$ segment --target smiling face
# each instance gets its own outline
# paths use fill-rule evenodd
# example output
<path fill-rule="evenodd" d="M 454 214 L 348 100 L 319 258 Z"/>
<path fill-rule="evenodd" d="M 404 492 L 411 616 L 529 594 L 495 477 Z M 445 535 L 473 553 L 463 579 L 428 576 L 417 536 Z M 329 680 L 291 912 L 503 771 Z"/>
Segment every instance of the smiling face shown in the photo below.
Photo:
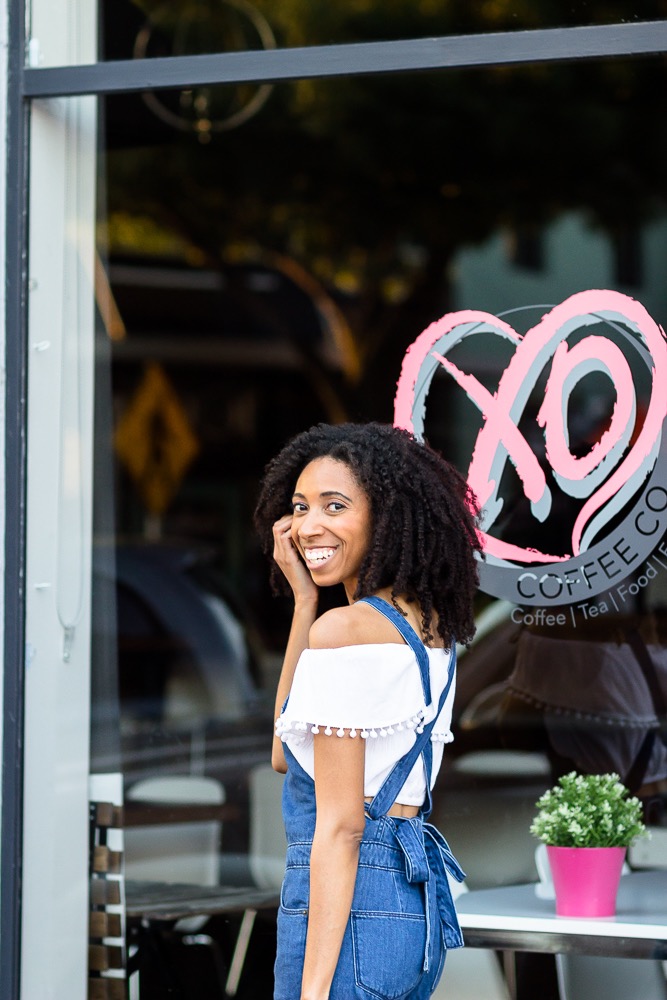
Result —
<path fill-rule="evenodd" d="M 292 541 L 304 559 L 317 586 L 329 586 L 343 582 L 349 600 L 355 592 L 359 570 L 368 550 L 371 539 L 371 512 L 368 498 L 346 463 L 327 457 L 312 460 L 301 472 L 293 496 Z"/>

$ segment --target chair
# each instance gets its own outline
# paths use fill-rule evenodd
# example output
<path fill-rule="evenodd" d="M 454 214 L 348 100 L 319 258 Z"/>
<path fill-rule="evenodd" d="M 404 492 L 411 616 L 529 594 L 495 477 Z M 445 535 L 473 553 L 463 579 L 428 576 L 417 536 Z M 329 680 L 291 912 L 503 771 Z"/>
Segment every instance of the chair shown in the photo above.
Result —
<path fill-rule="evenodd" d="M 163 881 L 208 886 L 213 886 L 219 883 L 219 858 L 222 828 L 221 820 L 205 820 L 130 827 L 125 829 L 125 878 L 152 881 Z M 222 805 L 225 801 L 225 789 L 219 781 L 204 776 L 182 775 L 154 777 L 137 782 L 128 791 L 126 797 L 128 801 L 159 805 Z M 196 917 L 178 922 L 177 930 L 193 933 L 207 918 Z"/>
<path fill-rule="evenodd" d="M 219 884 L 219 858 L 223 823 L 218 820 L 192 821 L 125 827 L 125 875 L 127 879 L 211 886 Z M 174 775 L 145 779 L 132 785 L 125 796 L 128 801 L 159 805 L 223 805 L 225 801 L 224 786 L 215 779 L 194 775 Z M 217 942 L 201 931 L 209 918 L 205 915 L 179 919 L 172 928 L 184 946 L 206 946 L 212 958 L 217 979 L 223 990 L 226 972 Z M 150 932 L 150 945 L 153 951 L 160 951 L 159 934 L 151 928 L 145 928 L 146 933 Z"/>
<path fill-rule="evenodd" d="M 282 817 L 282 796 L 284 776 L 273 769 L 270 764 L 261 764 L 254 767 L 250 775 L 250 869 L 253 880 L 259 888 L 280 889 L 284 875 L 287 844 Z"/>
<path fill-rule="evenodd" d="M 256 765 L 251 771 L 249 780 L 250 826 L 249 866 L 253 881 L 258 888 L 280 891 L 285 867 L 285 858 L 287 845 L 282 818 L 282 793 L 284 776 L 275 771 L 269 763 Z M 226 995 L 232 997 L 236 995 L 257 913 L 256 909 L 248 907 L 244 912 L 227 978 Z"/>
<path fill-rule="evenodd" d="M 667 867 L 667 829 L 663 827 L 649 825 L 650 839 L 639 838 L 629 849 L 628 857 L 633 870 L 642 869 L 663 869 Z"/>
<path fill-rule="evenodd" d="M 443 975 L 441 981 L 433 995 L 433 1000 L 510 1000 L 510 993 L 495 953 L 487 949 L 465 948 L 452 950 L 447 953 Z M 450 885 L 454 899 L 468 890 L 464 883 L 459 883 L 449 878 Z"/>
<path fill-rule="evenodd" d="M 556 954 L 556 968 L 560 1000 L 627 1000 L 631 997 L 635 1000 L 667 1000 L 667 982 L 662 964 L 659 960 L 592 956 L 572 954 Z M 543 898 L 554 898 L 552 879 L 545 845 L 540 843 L 535 852 L 535 860 L 540 881 L 535 891 Z M 623 869 L 624 874 L 630 870 L 626 863 Z"/>
<path fill-rule="evenodd" d="M 123 850 L 122 813 L 122 775 L 116 774 L 90 775 L 89 826 L 89 905 L 88 1000 L 126 1000 L 133 985 L 127 967 L 124 910 L 124 883 L 122 873 Z"/>
<path fill-rule="evenodd" d="M 560 1000 L 637 1000 L 664 1000 L 667 996 L 667 985 L 661 962 L 657 960 L 576 955 L 556 955 L 556 961 Z"/>

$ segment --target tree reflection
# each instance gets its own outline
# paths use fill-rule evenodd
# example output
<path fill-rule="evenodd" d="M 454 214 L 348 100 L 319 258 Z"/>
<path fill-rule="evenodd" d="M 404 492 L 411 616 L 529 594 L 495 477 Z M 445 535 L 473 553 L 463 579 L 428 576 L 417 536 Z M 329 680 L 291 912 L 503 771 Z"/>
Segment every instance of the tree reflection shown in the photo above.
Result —
<path fill-rule="evenodd" d="M 649 216 L 665 209 L 664 59 L 624 61 L 350 78 L 279 85 L 259 114 L 234 131 L 211 136 L 205 149 L 191 135 L 181 135 L 143 107 L 138 96 L 107 99 L 109 217 L 113 235 L 115 215 L 122 212 L 126 238 L 110 249 L 148 253 L 140 220 L 150 218 L 158 229 L 177 238 L 184 258 L 219 268 L 228 256 L 251 246 L 290 258 L 330 290 L 345 311 L 363 365 L 358 387 L 345 390 L 372 412 L 388 404 L 393 384 L 376 373 L 397 372 L 402 351 L 417 331 L 447 308 L 448 267 L 457 249 L 485 238 L 501 225 L 532 234 L 568 209 L 584 208 L 590 222 L 620 240 Z M 256 6 L 270 21 L 281 45 L 370 40 L 578 22 L 582 16 L 555 4 L 413 2 L 326 4 L 289 0 L 278 6 L 259 1 Z M 623 20 L 628 4 L 587 3 L 587 22 Z M 130 24 L 125 38 L 106 23 L 112 56 L 132 47 Z M 661 16 L 667 5 L 657 0 L 643 7 L 642 17 Z M 134 7 L 134 20 L 139 24 L 145 15 Z"/>

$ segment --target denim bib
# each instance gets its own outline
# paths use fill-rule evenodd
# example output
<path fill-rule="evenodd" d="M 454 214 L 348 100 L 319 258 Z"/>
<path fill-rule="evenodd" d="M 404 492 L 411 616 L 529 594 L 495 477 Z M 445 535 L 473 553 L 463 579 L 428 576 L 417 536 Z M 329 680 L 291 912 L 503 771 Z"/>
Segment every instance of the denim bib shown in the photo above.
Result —
<path fill-rule="evenodd" d="M 329 996 L 331 1000 L 423 1000 L 431 996 L 441 976 L 447 949 L 463 945 L 447 873 L 459 882 L 465 877 L 439 830 L 425 821 L 431 810 L 431 731 L 449 693 L 455 670 L 455 653 L 453 649 L 449 677 L 433 720 L 423 728 L 411 750 L 396 763 L 366 810 L 365 830 L 359 851 L 359 860 L 353 902 Z M 283 815 L 288 843 L 279 914 L 274 1000 L 297 1000 L 300 996 L 309 904 L 310 856 L 316 816 L 314 782 L 284 745 L 288 769 L 283 792 Z M 406 820 L 386 815 L 420 755 L 425 766 L 426 800 L 418 816 Z M 431 704 L 429 660 L 422 642 L 407 621 L 388 602 L 376 597 L 362 598 L 391 621 L 414 651 L 420 671 L 426 704 Z"/>

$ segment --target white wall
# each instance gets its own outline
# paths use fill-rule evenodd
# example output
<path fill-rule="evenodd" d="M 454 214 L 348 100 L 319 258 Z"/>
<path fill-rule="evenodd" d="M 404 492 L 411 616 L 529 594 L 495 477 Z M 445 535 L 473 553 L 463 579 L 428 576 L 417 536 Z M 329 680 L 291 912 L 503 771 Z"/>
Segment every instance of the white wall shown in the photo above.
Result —
<path fill-rule="evenodd" d="M 28 323 L 28 470 L 27 509 L 25 756 L 21 1000 L 85 1000 L 87 989 L 89 700 L 90 696 L 90 577 L 93 399 L 95 163 L 95 103 L 93 99 L 35 101 L 30 125 L 29 282 Z M 87 0 L 32 0 L 31 36 L 37 40 L 40 66 L 94 61 L 96 54 L 95 4 Z"/>

